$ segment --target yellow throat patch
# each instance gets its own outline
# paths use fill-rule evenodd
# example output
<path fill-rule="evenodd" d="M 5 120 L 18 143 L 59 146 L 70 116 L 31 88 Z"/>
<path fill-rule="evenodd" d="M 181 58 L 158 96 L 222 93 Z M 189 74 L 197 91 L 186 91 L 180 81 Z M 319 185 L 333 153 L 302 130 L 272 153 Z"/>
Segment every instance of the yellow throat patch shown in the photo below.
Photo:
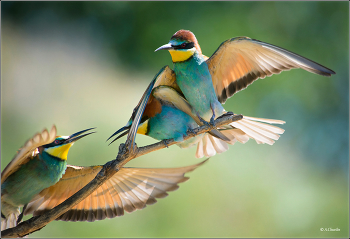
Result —
<path fill-rule="evenodd" d="M 137 133 L 139 134 L 146 135 L 148 128 L 148 121 L 150 120 L 147 120 L 141 124 L 138 128 Z"/>
<path fill-rule="evenodd" d="M 185 61 L 191 57 L 195 52 L 196 49 L 194 48 L 190 49 L 186 50 L 188 51 L 174 50 L 169 50 L 170 55 L 171 53 L 172 61 L 175 62 L 180 62 Z"/>
<path fill-rule="evenodd" d="M 62 145 L 45 149 L 45 151 L 49 154 L 53 156 L 61 159 L 62 160 L 67 160 L 67 158 L 68 152 L 70 148 L 74 143 L 70 143 L 68 144 Z"/>

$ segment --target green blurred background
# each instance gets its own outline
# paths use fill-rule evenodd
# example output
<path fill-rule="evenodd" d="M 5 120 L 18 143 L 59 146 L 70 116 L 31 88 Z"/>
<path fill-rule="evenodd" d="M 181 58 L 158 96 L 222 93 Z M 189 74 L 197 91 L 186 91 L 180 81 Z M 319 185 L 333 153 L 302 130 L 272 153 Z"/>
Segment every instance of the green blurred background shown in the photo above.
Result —
<path fill-rule="evenodd" d="M 333 69 L 337 74 L 328 79 L 302 70 L 294 70 L 259 80 L 227 101 L 224 109 L 249 116 L 286 120 L 285 132 L 273 146 L 256 144 L 252 139 L 248 143 L 231 146 L 229 151 L 211 158 L 209 162 L 188 175 L 190 179 L 167 197 L 144 209 L 118 218 L 90 223 L 53 222 L 28 237 L 349 237 L 349 185 L 348 181 L 349 139 L 349 2 L 1 2 L 1 168 L 5 167 L 20 146 L 36 132 L 55 123 L 59 134 L 66 135 L 91 127 L 97 127 L 98 133 L 83 139 L 70 150 L 69 163 L 75 165 L 88 165 L 103 164 L 116 156 L 119 144 L 125 142 L 125 137 L 108 147 L 105 140 L 127 122 L 134 108 L 151 79 L 165 65 L 172 66 L 170 54 L 165 51 L 153 53 L 156 48 L 166 43 L 178 29 L 188 29 L 195 33 L 204 54 L 210 56 L 223 41 L 235 36 L 247 36 L 285 48 Z M 190 165 L 201 161 L 194 158 L 195 148 L 180 150 L 176 145 L 133 160 L 126 165 L 136 167 L 170 167 Z M 137 145 L 146 145 L 156 141 L 144 136 L 137 136 Z M 338 232 L 322 232 L 319 228 L 340 228 Z"/>

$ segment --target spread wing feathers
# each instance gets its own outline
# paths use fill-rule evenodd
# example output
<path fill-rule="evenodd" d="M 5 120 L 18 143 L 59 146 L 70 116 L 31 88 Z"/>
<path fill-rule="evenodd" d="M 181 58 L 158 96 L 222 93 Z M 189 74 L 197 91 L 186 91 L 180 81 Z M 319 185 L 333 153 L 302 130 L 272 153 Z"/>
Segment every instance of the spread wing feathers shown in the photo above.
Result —
<path fill-rule="evenodd" d="M 208 66 L 211 74 L 214 87 L 219 101 L 223 103 L 235 93 L 245 88 L 254 81 L 260 78 L 264 78 L 273 74 L 277 74 L 285 70 L 289 70 L 295 68 L 301 68 L 310 72 L 326 76 L 330 76 L 335 73 L 335 72 L 319 64 L 301 56 L 276 46 L 246 37 L 236 37 L 228 40 L 222 43 L 216 51 L 207 61 Z"/>
<path fill-rule="evenodd" d="M 151 94 L 153 88 L 156 81 L 157 75 L 151 82 L 144 93 L 140 100 L 138 104 L 134 109 L 131 117 L 126 125 L 118 130 L 110 136 L 107 140 L 108 141 L 109 140 L 113 137 L 119 134 L 121 134 L 114 139 L 115 140 L 112 140 L 110 144 L 112 143 L 121 137 L 127 134 L 128 134 L 128 137 L 135 138 L 135 137 L 139 124 L 145 121 L 147 119 L 142 119 L 142 115 L 144 114 L 145 109 L 150 101 L 149 101 Z M 130 133 L 128 132 L 131 131 Z"/>
<path fill-rule="evenodd" d="M 176 82 L 176 76 L 174 71 L 167 66 L 164 66 L 158 73 L 156 77 L 157 77 L 157 80 L 155 84 L 154 83 L 154 88 L 155 88 L 162 85 L 163 86 L 168 86 L 174 89 L 179 93 L 182 94 L 182 92 Z"/>
<path fill-rule="evenodd" d="M 182 111 L 188 115 L 192 117 L 192 118 L 198 125 L 202 125 L 202 124 L 199 118 L 192 112 L 192 108 L 191 106 L 186 99 L 181 96 L 177 91 L 170 87 L 162 85 L 161 85 L 154 88 L 152 93 L 153 97 L 154 97 L 161 102 L 161 104 L 169 105 Z"/>
<path fill-rule="evenodd" d="M 7 177 L 17 170 L 20 166 L 20 165 L 24 164 L 29 161 L 31 157 L 36 155 L 38 152 L 37 148 L 40 146 L 53 142 L 56 137 L 57 130 L 55 125 L 53 125 L 50 132 L 46 129 L 44 129 L 41 133 L 37 133 L 30 139 L 26 142 L 22 148 L 20 148 L 17 154 L 5 168 L 1 174 L 1 184 L 4 182 Z"/>
<path fill-rule="evenodd" d="M 104 183 L 94 192 L 75 206 L 55 220 L 72 221 L 89 221 L 102 220 L 106 218 L 111 218 L 124 215 L 124 211 L 129 213 L 138 209 L 142 209 L 147 205 L 153 204 L 157 202 L 156 198 L 162 198 L 167 196 L 169 191 L 177 190 L 178 184 L 189 179 L 183 175 L 192 171 L 205 162 L 201 163 L 185 167 L 175 168 L 123 168 L 111 178 Z M 79 190 L 92 180 L 103 166 L 80 167 L 68 165 L 66 172 L 58 183 L 40 192 L 28 205 L 24 213 L 38 215 L 43 213 L 61 203 Z"/>
<path fill-rule="evenodd" d="M 183 96 L 183 94 L 176 82 L 176 76 L 173 70 L 172 70 L 167 66 L 165 66 L 159 71 L 155 77 L 156 82 L 155 83 L 152 90 L 160 86 L 167 86 L 175 90 L 179 95 Z M 154 116 L 161 111 L 161 106 L 160 102 L 156 99 L 155 99 L 153 95 L 153 90 L 152 93 L 148 101 L 142 117 L 142 122 Z"/>
<path fill-rule="evenodd" d="M 148 119 L 154 116 L 161 111 L 161 105 L 159 101 L 153 97 L 149 89 L 153 89 L 161 85 L 168 86 L 176 90 L 179 94 L 183 95 L 179 87 L 176 82 L 176 77 L 174 71 L 169 68 L 168 66 L 164 66 L 156 75 L 146 90 L 143 96 L 136 107 L 134 109 L 131 117 L 128 122 L 125 126 L 118 130 L 111 136 L 107 140 L 107 141 L 113 137 L 123 132 L 123 131 L 127 131 L 115 138 L 110 144 L 121 137 L 128 133 L 135 118 L 138 112 L 141 117 L 140 123 L 144 122 Z M 140 110 L 139 109 L 143 101 L 144 103 L 147 98 L 147 103 L 144 109 Z"/>
<path fill-rule="evenodd" d="M 258 144 L 264 143 L 272 145 L 275 141 L 273 140 L 278 140 L 280 136 L 284 131 L 284 130 L 278 127 L 269 124 L 284 124 L 285 122 L 280 120 L 266 119 L 250 117 L 243 116 L 243 119 L 230 123 L 229 126 L 220 127 L 220 132 L 224 134 L 231 141 L 223 141 L 214 137 L 211 135 L 205 134 L 199 142 L 197 146 L 196 157 L 200 158 L 204 156 L 209 157 L 213 156 L 217 153 L 225 152 L 228 148 L 228 144 L 232 145 L 237 141 L 244 144 L 249 140 L 249 138 L 255 139 Z"/>
<path fill-rule="evenodd" d="M 135 114 L 128 134 L 126 144 L 131 143 L 133 148 L 135 144 L 136 133 L 137 135 L 137 130 L 141 120 L 149 98 L 151 94 L 156 79 L 154 79 L 149 85 L 142 97 L 139 103 Z M 131 146 L 130 144 L 129 148 Z"/>
<path fill-rule="evenodd" d="M 188 101 L 183 97 L 174 89 L 168 86 L 161 85 L 153 89 L 152 95 L 163 104 L 170 105 L 182 111 L 191 117 L 198 125 L 202 126 L 203 124 L 195 113 L 193 113 L 192 108 Z M 223 134 L 219 131 L 215 129 L 212 130 L 208 132 L 219 139 L 226 140 L 224 141 L 229 141 L 229 139 Z"/>

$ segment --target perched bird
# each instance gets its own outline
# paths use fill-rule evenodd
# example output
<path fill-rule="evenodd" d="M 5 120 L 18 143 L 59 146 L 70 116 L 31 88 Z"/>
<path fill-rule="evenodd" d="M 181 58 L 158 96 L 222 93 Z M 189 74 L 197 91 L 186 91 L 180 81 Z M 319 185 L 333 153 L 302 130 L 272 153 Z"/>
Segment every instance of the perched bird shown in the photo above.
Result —
<path fill-rule="evenodd" d="M 277 74 L 284 70 L 299 68 L 322 75 L 329 76 L 336 73 L 335 72 L 301 56 L 276 46 L 246 37 L 236 37 L 223 42 L 210 58 L 203 55 L 195 35 L 191 32 L 186 30 L 179 30 L 171 38 L 169 43 L 155 50 L 169 50 L 174 66 L 174 71 L 167 66 L 162 68 L 153 81 L 154 85 L 145 110 L 142 116 L 141 123 L 138 129 L 138 133 L 148 135 L 158 140 L 173 138 L 180 141 L 189 129 L 210 121 L 212 125 L 214 119 L 226 113 L 222 105 L 230 97 L 235 93 L 245 88 L 258 78 L 264 78 L 273 74 Z M 280 120 L 264 119 L 244 116 L 242 120 L 231 123 L 229 127 L 222 127 L 218 129 L 219 133 L 212 132 L 179 144 L 180 147 L 187 147 L 198 142 L 196 157 L 211 156 L 224 151 L 228 149 L 227 143 L 232 144 L 237 141 L 244 143 L 251 137 L 259 143 L 273 144 L 285 130 L 269 124 L 282 124 L 286 122 Z M 124 133 L 118 136 L 115 140 L 127 133 L 133 120 L 133 115 L 125 126 L 113 134 L 110 138 L 124 131 Z M 169 92 L 172 92 L 172 98 L 168 97 Z M 180 102 L 186 102 L 183 104 L 175 104 Z"/>
<path fill-rule="evenodd" d="M 295 68 L 301 68 L 310 72 L 330 77 L 335 72 L 319 64 L 279 47 L 246 37 L 236 37 L 223 42 L 210 58 L 202 54 L 201 49 L 195 36 L 192 32 L 185 30 L 179 30 L 171 38 L 169 43 L 155 50 L 168 50 L 171 55 L 174 66 L 174 71 L 166 66 L 156 75 L 157 80 L 153 87 L 164 86 L 178 92 L 177 100 L 181 101 L 179 97 L 185 100 L 191 109 L 189 113 L 178 107 L 166 111 L 172 114 L 161 111 L 171 104 L 175 97 L 169 101 L 164 101 L 162 97 L 168 98 L 163 94 L 160 98 L 150 96 L 138 132 L 159 139 L 170 136 L 176 137 L 174 125 L 183 133 L 185 128 L 189 128 L 195 123 L 187 119 L 178 120 L 182 117 L 175 109 L 185 112 L 199 125 L 209 123 L 214 125 L 214 119 L 226 113 L 222 105 L 227 99 L 259 78 L 264 78 L 273 74 L 277 74 L 284 70 L 289 70 Z M 211 156 L 218 152 L 227 151 L 227 143 L 233 143 L 237 141 L 244 143 L 251 137 L 259 143 L 273 144 L 285 130 L 269 124 L 284 124 L 284 121 L 243 116 L 241 120 L 232 123 L 227 127 L 218 128 L 219 133 L 204 134 L 198 144 L 196 156 L 200 157 L 204 155 Z M 126 126 L 117 131 L 113 136 L 129 128 L 132 117 Z M 177 112 L 176 118 L 172 118 L 173 112 Z"/>
<path fill-rule="evenodd" d="M 245 37 L 236 37 L 223 42 L 210 58 L 203 55 L 201 49 L 195 36 L 192 32 L 185 30 L 178 30 L 171 38 L 169 43 L 158 48 L 154 51 L 163 50 L 167 50 L 170 52 L 174 66 L 174 71 L 177 84 L 188 101 L 198 115 L 206 121 L 213 120 L 217 117 L 225 113 L 222 104 L 235 93 L 245 88 L 255 80 L 279 73 L 284 70 L 289 70 L 295 68 L 301 68 L 310 72 L 326 76 L 332 76 L 335 72 L 310 60 L 279 47 L 263 42 Z"/>
<path fill-rule="evenodd" d="M 81 131 L 70 136 L 56 136 L 56 128 L 54 125 L 49 133 L 46 129 L 26 142 L 11 162 L 6 166 L 1 175 L 1 230 L 16 226 L 24 215 L 30 214 L 39 215 L 61 203 L 82 188 L 93 179 L 102 168 L 102 166 L 83 167 L 67 165 L 67 156 L 69 149 L 75 141 L 92 133 L 82 134 L 90 129 Z M 74 221 L 94 221 L 123 215 L 124 211 L 129 212 L 143 208 L 147 205 L 155 203 L 157 198 L 168 196 L 167 191 L 172 191 L 178 188 L 177 184 L 186 181 L 185 173 L 192 171 L 205 161 L 195 165 L 178 168 L 157 168 L 153 169 L 141 168 L 123 168 L 103 184 L 93 193 L 55 220 Z M 20 213 L 20 206 L 24 206 L 22 213 Z"/>
<path fill-rule="evenodd" d="M 249 123 L 247 119 L 243 119 L 235 122 L 238 128 L 230 126 L 222 126 L 215 130 L 210 131 L 209 133 L 201 134 L 183 142 L 183 138 L 194 128 L 204 124 L 194 112 L 191 106 L 181 93 L 175 81 L 175 77 L 171 77 L 173 73 L 167 65 L 161 69 L 150 84 L 139 103 L 135 108 L 133 113 L 127 124 L 112 135 L 108 140 L 120 133 L 111 143 L 123 136 L 129 133 L 131 126 L 136 119 L 136 115 L 140 115 L 138 120 L 141 122 L 137 129 L 137 133 L 146 135 L 158 140 L 174 138 L 178 143 L 177 145 L 182 148 L 187 148 L 196 145 L 198 142 L 196 157 L 199 158 L 206 156 L 210 157 L 218 153 L 225 152 L 228 148 L 227 144 L 233 144 L 238 141 L 244 143 L 248 141 L 250 136 L 248 135 L 239 128 L 245 128 L 244 124 Z M 256 124 L 249 126 L 257 131 L 262 131 L 274 139 L 278 139 L 278 133 L 283 133 L 284 130 L 271 125 L 262 125 L 270 131 L 266 132 L 259 128 L 260 122 L 253 122 Z M 267 121 L 271 123 L 281 123 L 284 121 L 261 119 L 249 117 L 249 121 L 254 120 Z M 147 101 L 144 111 L 140 112 L 139 105 Z M 221 135 L 228 139 L 223 142 Z M 272 140 L 267 143 L 271 144 L 275 141 Z M 256 139 L 257 143 L 262 143 Z"/>

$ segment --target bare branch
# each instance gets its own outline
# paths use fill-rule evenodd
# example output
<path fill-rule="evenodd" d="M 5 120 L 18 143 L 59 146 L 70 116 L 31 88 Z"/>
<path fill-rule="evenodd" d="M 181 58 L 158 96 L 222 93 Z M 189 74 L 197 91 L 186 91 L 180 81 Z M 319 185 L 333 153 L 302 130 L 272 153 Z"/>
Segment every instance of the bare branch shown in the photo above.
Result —
<path fill-rule="evenodd" d="M 128 149 L 128 145 L 133 142 L 128 142 L 120 145 L 119 152 L 115 160 L 107 162 L 93 180 L 76 193 L 60 204 L 46 213 L 38 216 L 33 217 L 17 225 L 16 227 L 7 229 L 1 232 L 1 236 L 6 238 L 19 237 L 23 237 L 41 229 L 77 204 L 93 192 L 116 173 L 128 162 L 133 159 L 141 156 L 177 143 L 174 139 L 167 139 L 154 144 L 138 148 L 137 147 L 130 151 Z M 216 127 L 229 124 L 230 123 L 242 119 L 242 115 L 227 114 L 215 120 Z M 186 140 L 206 132 L 214 128 L 213 126 L 208 125 L 204 125 L 193 130 L 193 134 L 188 135 L 183 139 Z"/>

